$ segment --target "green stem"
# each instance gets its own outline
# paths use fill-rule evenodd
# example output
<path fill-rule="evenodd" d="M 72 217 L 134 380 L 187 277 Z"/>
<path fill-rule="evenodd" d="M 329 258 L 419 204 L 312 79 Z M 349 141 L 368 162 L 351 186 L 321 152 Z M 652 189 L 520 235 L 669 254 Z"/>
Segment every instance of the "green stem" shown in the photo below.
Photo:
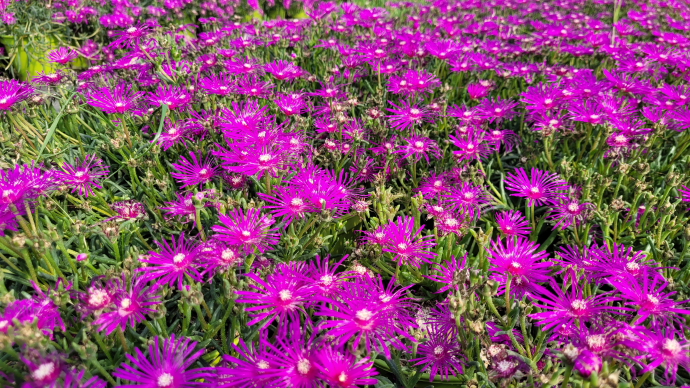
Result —
<path fill-rule="evenodd" d="M 96 358 L 91 358 L 90 360 L 92 363 L 104 378 L 113 386 L 117 386 L 116 382 L 110 374 L 103 367 L 98 361 Z"/>
<path fill-rule="evenodd" d="M 568 386 L 569 379 L 571 375 L 573 367 L 573 365 L 572 364 L 567 366 L 565 371 L 563 381 L 561 385 L 561 388 L 567 388 Z"/>

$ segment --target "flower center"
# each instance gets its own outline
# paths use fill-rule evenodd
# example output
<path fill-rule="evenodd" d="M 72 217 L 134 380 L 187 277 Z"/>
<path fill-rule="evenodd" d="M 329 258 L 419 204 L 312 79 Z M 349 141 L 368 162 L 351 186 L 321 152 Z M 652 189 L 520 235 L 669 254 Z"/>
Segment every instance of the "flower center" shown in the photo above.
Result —
<path fill-rule="evenodd" d="M 571 202 L 567 207 L 567 209 L 571 212 L 578 212 L 579 210 L 579 204 L 575 202 Z"/>
<path fill-rule="evenodd" d="M 282 301 L 286 301 L 291 300 L 293 296 L 291 291 L 289 290 L 282 290 L 279 292 L 279 296 Z"/>
<path fill-rule="evenodd" d="M 444 347 L 439 345 L 434 348 L 434 354 L 438 356 L 439 355 L 441 355 L 444 351 Z"/>
<path fill-rule="evenodd" d="M 177 253 L 173 258 L 173 262 L 176 264 L 178 264 L 184 261 L 186 257 L 187 256 L 183 253 Z"/>
<path fill-rule="evenodd" d="M 305 375 L 309 373 L 311 369 L 311 364 L 309 360 L 305 359 L 300 359 L 297 364 L 297 369 L 300 374 Z"/>
<path fill-rule="evenodd" d="M 416 148 L 420 148 L 420 149 L 424 147 L 424 143 L 421 141 L 416 141 L 414 144 L 414 145 Z"/>
<path fill-rule="evenodd" d="M 401 250 L 406 250 L 408 248 L 408 244 L 404 243 L 401 243 L 396 246 Z"/>
<path fill-rule="evenodd" d="M 262 360 L 257 363 L 257 368 L 263 370 L 268 369 L 270 366 L 268 362 L 264 360 Z"/>
<path fill-rule="evenodd" d="M 247 237 L 249 237 L 251 234 L 251 232 L 247 231 L 242 231 L 242 236 Z"/>
<path fill-rule="evenodd" d="M 293 198 L 290 203 L 293 206 L 298 207 L 303 205 L 304 203 L 304 201 L 300 198 Z"/>
<path fill-rule="evenodd" d="M 586 309 L 587 305 L 586 301 L 580 299 L 576 299 L 571 302 L 571 307 L 573 310 L 580 311 Z"/>
<path fill-rule="evenodd" d="M 44 379 L 51 375 L 55 370 L 55 363 L 53 362 L 46 362 L 48 363 L 41 364 L 37 369 L 32 372 L 32 376 L 35 380 L 39 380 L 39 381 Z"/>
<path fill-rule="evenodd" d="M 159 376 L 157 380 L 157 385 L 162 388 L 169 387 L 171 386 L 174 380 L 173 376 L 170 374 L 166 372 Z"/>
<path fill-rule="evenodd" d="M 329 286 L 333 283 L 334 279 L 335 278 L 331 275 L 325 275 L 321 277 L 320 280 L 324 285 Z"/>
<path fill-rule="evenodd" d="M 95 289 L 97 290 L 94 290 L 90 293 L 88 303 L 92 306 L 101 306 L 108 296 L 108 294 L 106 291 L 99 289 Z"/>
<path fill-rule="evenodd" d="M 638 263 L 634 262 L 628 262 L 626 265 L 626 269 L 629 271 L 637 271 L 640 269 L 640 265 Z"/>
<path fill-rule="evenodd" d="M 223 260 L 228 261 L 233 260 L 236 256 L 235 252 L 233 250 L 229 249 L 226 249 L 222 251 L 221 256 Z"/>
<path fill-rule="evenodd" d="M 271 155 L 269 154 L 264 154 L 260 156 L 259 159 L 260 162 L 267 162 L 271 160 Z"/>
<path fill-rule="evenodd" d="M 674 355 L 675 355 L 681 352 L 682 348 L 681 344 L 676 340 L 675 339 L 667 338 L 664 342 L 662 346 L 663 350 Z"/>
<path fill-rule="evenodd" d="M 338 381 L 342 383 L 344 383 L 346 382 L 348 377 L 345 373 L 346 372 L 341 372 L 338 377 Z"/>
<path fill-rule="evenodd" d="M 131 299 L 129 298 L 124 298 L 120 303 L 120 307 L 125 309 L 130 307 L 132 303 Z"/>
<path fill-rule="evenodd" d="M 370 311 L 366 309 L 363 309 L 356 312 L 356 318 L 363 321 L 368 321 L 373 317 L 373 313 Z"/>
<path fill-rule="evenodd" d="M 586 340 L 589 347 L 592 348 L 596 349 L 600 348 L 606 343 L 606 339 L 604 335 L 600 334 L 595 334 L 597 335 L 591 335 L 586 337 Z"/>

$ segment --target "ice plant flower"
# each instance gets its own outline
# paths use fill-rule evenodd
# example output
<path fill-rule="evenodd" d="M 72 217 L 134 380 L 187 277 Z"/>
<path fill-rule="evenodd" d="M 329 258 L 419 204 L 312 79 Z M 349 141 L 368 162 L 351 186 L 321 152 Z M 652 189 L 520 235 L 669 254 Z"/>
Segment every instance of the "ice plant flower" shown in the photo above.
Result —
<path fill-rule="evenodd" d="M 58 177 L 62 183 L 72 187 L 72 192 L 76 192 L 87 197 L 94 193 L 93 188 L 102 188 L 98 179 L 107 176 L 109 172 L 108 167 L 104 166 L 102 160 L 95 155 L 86 155 L 82 162 L 78 158 L 73 166 L 65 162 L 63 165 L 64 172 L 59 173 Z"/>
<path fill-rule="evenodd" d="M 277 228 L 269 228 L 275 221 L 269 216 L 262 216 L 258 209 L 251 208 L 244 212 L 241 208 L 236 208 L 226 215 L 220 214 L 219 217 L 223 226 L 213 226 L 212 230 L 219 234 L 214 236 L 221 241 L 225 241 L 232 245 L 240 245 L 250 250 L 257 249 L 262 253 L 272 249 L 271 245 L 275 245 L 279 242 L 280 236 L 277 232 Z"/>
<path fill-rule="evenodd" d="M 331 387 L 338 388 L 352 388 L 364 385 L 374 385 L 379 382 L 374 378 L 378 373 L 373 366 L 373 362 L 365 358 L 358 359 L 353 355 L 344 351 L 337 351 L 331 347 L 327 346 L 318 353 L 316 361 L 322 377 Z"/>
<path fill-rule="evenodd" d="M 518 168 L 512 173 L 508 173 L 505 179 L 505 184 L 507 189 L 514 192 L 514 196 L 526 198 L 528 202 L 529 206 L 539 205 L 553 204 L 557 203 L 561 195 L 567 192 L 568 186 L 566 182 L 562 180 L 558 174 L 551 173 L 534 168 L 532 169 L 529 177 L 524 168 Z"/>
<path fill-rule="evenodd" d="M 149 92 L 148 100 L 150 104 L 156 107 L 167 105 L 169 109 L 174 111 L 188 106 L 192 100 L 193 95 L 183 88 L 172 86 L 159 86 L 155 92 Z"/>
<path fill-rule="evenodd" d="M 400 131 L 404 131 L 429 119 L 431 115 L 429 113 L 426 108 L 411 104 L 407 101 L 403 100 L 398 106 L 390 100 L 389 104 L 395 108 L 386 109 L 393 114 L 387 116 L 392 128 Z"/>
<path fill-rule="evenodd" d="M 386 240 L 383 247 L 383 251 L 392 253 L 394 255 L 393 259 L 399 265 L 407 264 L 418 268 L 422 262 L 431 263 L 431 259 L 435 257 L 435 253 L 428 250 L 435 245 L 435 237 L 432 235 L 422 236 L 421 233 L 424 227 L 422 226 L 415 231 L 414 220 L 412 217 L 401 217 L 395 222 L 391 222 L 386 229 Z"/>
<path fill-rule="evenodd" d="M 667 385 L 674 386 L 678 376 L 678 367 L 683 366 L 686 370 L 690 370 L 690 342 L 684 339 L 682 335 L 677 337 L 677 335 L 673 329 L 667 327 L 667 333 L 645 329 L 642 331 L 643 335 L 642 339 L 641 354 L 635 358 L 640 361 L 646 361 L 646 365 L 642 369 L 640 373 L 645 373 L 654 371 L 657 367 L 661 366 L 665 367 L 664 375 Z"/>
<path fill-rule="evenodd" d="M 135 277 L 129 282 L 123 274 L 122 279 L 118 278 L 113 279 L 110 283 L 110 287 L 114 290 L 115 297 L 113 303 L 93 323 L 97 328 L 98 331 L 105 331 L 106 335 L 111 334 L 117 328 L 124 331 L 128 326 L 133 327 L 145 319 L 144 314 L 149 314 L 155 312 L 151 307 L 160 303 L 160 297 L 157 293 L 158 289 L 147 285 L 148 280 L 141 276 Z"/>
<path fill-rule="evenodd" d="M 623 309 L 606 304 L 616 301 L 617 298 L 604 294 L 585 297 L 575 272 L 571 270 L 565 276 L 563 282 L 570 283 L 569 291 L 561 291 L 562 286 L 552 279 L 547 287 L 534 286 L 534 292 L 530 292 L 530 297 L 534 302 L 534 306 L 541 308 L 544 312 L 529 314 L 530 318 L 537 320 L 539 325 L 543 326 L 543 330 L 548 330 L 555 327 L 584 325 L 606 312 L 614 313 Z"/>
<path fill-rule="evenodd" d="M 214 166 L 212 158 L 203 158 L 200 151 L 199 154 L 190 151 L 190 160 L 182 156 L 179 158 L 181 159 L 180 163 L 173 163 L 172 166 L 179 172 L 170 174 L 182 184 L 181 188 L 192 186 L 208 184 L 218 173 L 218 167 Z"/>
<path fill-rule="evenodd" d="M 504 235 L 508 237 L 517 236 L 525 236 L 529 235 L 531 230 L 529 222 L 522 214 L 522 213 L 516 210 L 507 210 L 509 211 L 497 212 L 495 215 L 499 230 Z"/>
<path fill-rule="evenodd" d="M 120 387 L 170 388 L 187 387 L 214 387 L 215 372 L 213 368 L 190 368 L 203 354 L 204 350 L 195 350 L 197 343 L 187 338 L 171 334 L 170 338 L 155 337 L 148 350 L 148 358 L 139 348 L 135 348 L 135 357 L 130 354 L 125 355 L 131 364 L 122 363 L 120 367 L 113 372 L 113 376 L 132 383 Z"/>
<path fill-rule="evenodd" d="M 55 63 L 64 64 L 68 63 L 79 56 L 78 52 L 69 47 L 61 47 L 48 53 L 48 57 L 50 61 Z"/>
<path fill-rule="evenodd" d="M 173 237 L 172 244 L 168 244 L 167 241 L 157 242 L 162 252 L 149 251 L 149 258 L 140 260 L 150 265 L 138 269 L 146 279 L 154 279 L 157 285 L 162 285 L 177 286 L 178 289 L 182 289 L 185 276 L 188 276 L 197 281 L 201 281 L 201 275 L 197 267 L 199 254 L 197 248 L 193 242 L 185 239 L 184 233 L 181 233 L 177 241 Z"/>
<path fill-rule="evenodd" d="M 421 371 L 428 371 L 430 375 L 429 378 L 432 383 L 438 374 L 441 380 L 448 380 L 449 376 L 456 376 L 463 373 L 463 355 L 458 342 L 454 336 L 450 335 L 446 331 L 436 330 L 433 326 L 426 332 L 428 339 L 419 345 L 417 351 L 418 358 L 411 359 L 410 363 L 416 362 L 414 366 L 422 366 Z"/>
<path fill-rule="evenodd" d="M 132 91 L 131 86 L 124 83 L 117 84 L 114 88 L 104 87 L 87 93 L 86 98 L 86 103 L 103 111 L 110 114 L 116 113 L 121 114 L 132 110 L 137 107 L 138 102 L 145 92 L 136 92 Z"/>
<path fill-rule="evenodd" d="M 0 110 L 9 110 L 16 104 L 29 98 L 34 94 L 35 90 L 32 86 L 15 80 L 0 80 Z"/>
<path fill-rule="evenodd" d="M 538 246 L 537 244 L 522 237 L 515 238 L 509 237 L 504 241 L 499 239 L 491 242 L 491 248 L 486 248 L 489 255 L 490 271 L 494 273 L 491 277 L 500 283 L 499 292 L 504 292 L 508 282 L 510 282 L 510 292 L 520 297 L 526 293 L 535 291 L 536 284 L 550 280 L 549 273 L 552 263 L 544 260 L 549 256 L 545 251 L 537 252 Z"/>
<path fill-rule="evenodd" d="M 289 319 L 299 322 L 300 313 L 307 314 L 303 307 L 308 303 L 313 291 L 300 279 L 289 275 L 277 273 L 270 276 L 264 281 L 256 273 L 250 273 L 245 276 L 253 281 L 249 286 L 257 291 L 236 291 L 238 297 L 236 302 L 249 305 L 244 309 L 251 313 L 253 318 L 246 324 L 253 325 L 266 319 L 265 326 L 278 319 L 283 326 L 287 324 Z M 259 312 L 254 314 L 255 310 Z"/>

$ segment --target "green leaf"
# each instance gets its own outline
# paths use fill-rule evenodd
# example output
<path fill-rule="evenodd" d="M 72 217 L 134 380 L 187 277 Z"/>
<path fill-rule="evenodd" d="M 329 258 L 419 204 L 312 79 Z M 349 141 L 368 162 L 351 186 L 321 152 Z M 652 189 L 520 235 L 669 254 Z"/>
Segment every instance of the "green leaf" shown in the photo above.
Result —
<path fill-rule="evenodd" d="M 66 106 L 76 93 L 77 92 L 72 92 L 64 104 L 61 104 L 61 108 L 58 114 L 53 121 L 47 133 L 43 143 L 40 149 L 36 158 L 39 159 L 45 149 L 47 145 L 54 135 L 58 124 L 64 113 L 66 108 Z"/>
<path fill-rule="evenodd" d="M 376 380 L 378 380 L 378 382 L 376 385 L 377 388 L 395 388 L 395 384 L 392 382 L 387 378 L 383 376 L 375 376 Z"/>

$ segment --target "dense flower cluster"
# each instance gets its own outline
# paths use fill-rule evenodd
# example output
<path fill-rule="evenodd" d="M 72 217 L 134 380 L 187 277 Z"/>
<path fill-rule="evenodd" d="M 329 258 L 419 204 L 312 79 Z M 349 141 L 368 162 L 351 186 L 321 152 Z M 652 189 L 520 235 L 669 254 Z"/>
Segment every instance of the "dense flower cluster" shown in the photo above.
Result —
<path fill-rule="evenodd" d="M 93 388 L 141 386 L 155 388 L 210 387 L 253 388 L 395 386 L 410 388 L 440 383 L 471 386 L 690 386 L 689 268 L 690 248 L 690 107 L 689 4 L 679 1 L 511 1 L 439 0 L 427 2 L 388 2 L 384 7 L 320 1 L 156 0 L 147 2 L 56 0 L 48 8 L 33 0 L 0 3 L 7 77 L 0 79 L 0 315 L 0 386 Z M 43 14 L 49 15 L 45 49 L 25 42 L 24 30 Z"/>

